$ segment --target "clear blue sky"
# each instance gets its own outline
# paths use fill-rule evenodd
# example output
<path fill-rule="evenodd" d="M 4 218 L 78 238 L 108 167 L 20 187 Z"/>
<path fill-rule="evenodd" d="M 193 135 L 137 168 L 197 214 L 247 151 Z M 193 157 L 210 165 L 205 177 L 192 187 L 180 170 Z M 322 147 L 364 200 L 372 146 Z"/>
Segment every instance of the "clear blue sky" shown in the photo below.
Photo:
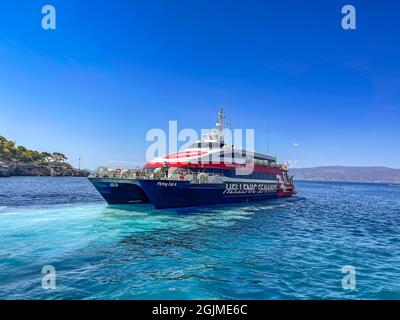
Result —
<path fill-rule="evenodd" d="M 166 128 L 169 120 L 178 120 L 180 127 L 205 128 L 214 126 L 218 105 L 224 105 L 234 127 L 255 129 L 257 151 L 266 152 L 267 127 L 270 131 L 270 150 L 282 160 L 298 160 L 297 167 L 324 165 L 382 165 L 400 168 L 400 2 L 386 0 L 374 1 L 224 1 L 184 0 L 180 1 L 52 0 L 0 0 L 0 134 L 32 149 L 64 152 L 75 166 L 81 154 L 83 167 L 93 168 L 111 161 L 143 162 L 147 145 L 145 134 L 151 128 Z M 44 31 L 41 27 L 41 7 L 51 3 L 57 8 L 57 31 Z M 341 6 L 352 3 L 357 9 L 357 30 L 342 30 L 341 25 Z"/>

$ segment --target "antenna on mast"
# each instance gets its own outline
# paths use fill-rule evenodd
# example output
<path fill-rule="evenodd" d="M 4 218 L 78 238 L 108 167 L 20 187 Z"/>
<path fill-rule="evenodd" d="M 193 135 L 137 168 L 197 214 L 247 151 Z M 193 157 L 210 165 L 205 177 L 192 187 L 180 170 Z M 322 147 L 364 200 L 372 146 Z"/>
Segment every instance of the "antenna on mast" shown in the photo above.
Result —
<path fill-rule="evenodd" d="M 223 127 L 223 107 L 221 106 L 219 113 L 219 130 L 222 131 Z"/>

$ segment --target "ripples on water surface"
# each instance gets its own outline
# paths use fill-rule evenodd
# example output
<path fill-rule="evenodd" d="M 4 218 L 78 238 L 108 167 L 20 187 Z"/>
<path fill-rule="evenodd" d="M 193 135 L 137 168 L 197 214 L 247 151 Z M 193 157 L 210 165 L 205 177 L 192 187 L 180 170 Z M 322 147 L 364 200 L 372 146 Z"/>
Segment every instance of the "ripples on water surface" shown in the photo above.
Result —
<path fill-rule="evenodd" d="M 299 196 L 288 201 L 277 201 L 195 209 L 156 211 L 151 205 L 107 206 L 87 180 L 80 178 L 0 178 L 0 298 L 45 299 L 242 299 L 342 299 L 352 298 L 375 299 L 400 299 L 400 186 L 336 183 L 298 182 Z M 54 265 L 57 271 L 57 290 L 47 291 L 41 288 L 42 266 Z M 356 291 L 342 290 L 341 266 L 351 265 L 357 268 Z"/>

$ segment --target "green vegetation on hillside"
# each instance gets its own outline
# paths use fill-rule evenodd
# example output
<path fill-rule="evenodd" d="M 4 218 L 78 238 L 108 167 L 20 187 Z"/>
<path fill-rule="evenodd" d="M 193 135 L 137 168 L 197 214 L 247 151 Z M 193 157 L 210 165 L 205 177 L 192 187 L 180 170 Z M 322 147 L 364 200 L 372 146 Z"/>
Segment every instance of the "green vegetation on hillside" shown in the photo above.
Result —
<path fill-rule="evenodd" d="M 28 149 L 22 146 L 16 146 L 14 142 L 8 140 L 4 137 L 0 135 L 0 161 L 3 161 L 7 163 L 61 163 L 66 162 L 67 158 L 64 154 L 56 152 L 51 153 L 45 152 L 40 152 Z"/>

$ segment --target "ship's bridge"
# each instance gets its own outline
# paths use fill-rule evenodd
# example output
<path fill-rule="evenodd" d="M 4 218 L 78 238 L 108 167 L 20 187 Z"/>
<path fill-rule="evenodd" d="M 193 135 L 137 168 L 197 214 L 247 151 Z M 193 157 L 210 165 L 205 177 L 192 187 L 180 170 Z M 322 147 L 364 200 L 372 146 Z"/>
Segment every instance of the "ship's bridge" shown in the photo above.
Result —
<path fill-rule="evenodd" d="M 223 109 L 221 108 L 219 115 L 219 119 L 217 123 L 217 128 L 212 129 L 205 133 L 201 140 L 197 141 L 186 149 L 185 150 L 169 154 L 152 160 L 145 166 L 149 167 L 160 166 L 167 164 L 178 164 L 215 163 L 236 164 L 240 165 L 251 164 L 266 166 L 276 166 L 276 159 L 275 157 L 246 150 L 239 149 L 232 145 L 225 143 L 224 136 L 224 124 Z"/>

